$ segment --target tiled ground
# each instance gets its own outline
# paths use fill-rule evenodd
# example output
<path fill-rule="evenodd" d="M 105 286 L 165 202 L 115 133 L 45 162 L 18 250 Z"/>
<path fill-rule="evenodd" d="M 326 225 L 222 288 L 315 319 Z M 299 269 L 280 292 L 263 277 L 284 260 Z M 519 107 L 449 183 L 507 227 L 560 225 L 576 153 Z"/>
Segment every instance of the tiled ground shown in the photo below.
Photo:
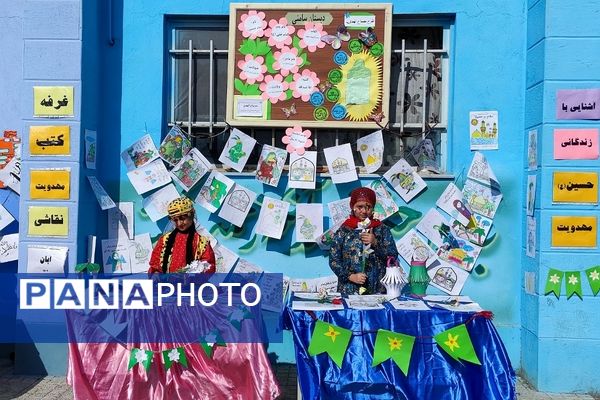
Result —
<path fill-rule="evenodd" d="M 10 361 L 0 359 L 0 400 L 16 399 L 25 400 L 63 400 L 72 399 L 72 392 L 66 381 L 65 377 L 48 377 L 13 375 L 13 369 Z M 529 400 L 600 400 L 600 396 L 565 394 L 552 394 L 537 392 L 519 378 L 517 386 L 518 399 Z M 296 368 L 294 364 L 277 364 L 274 369 L 283 392 L 282 400 L 297 400 Z"/>

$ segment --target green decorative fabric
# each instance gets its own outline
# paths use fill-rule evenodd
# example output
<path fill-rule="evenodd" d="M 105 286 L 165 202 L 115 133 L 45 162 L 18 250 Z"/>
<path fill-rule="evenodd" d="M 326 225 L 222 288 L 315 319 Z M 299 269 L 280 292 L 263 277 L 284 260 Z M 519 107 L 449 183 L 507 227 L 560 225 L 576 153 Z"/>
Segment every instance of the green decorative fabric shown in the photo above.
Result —
<path fill-rule="evenodd" d="M 600 266 L 596 266 L 590 268 L 586 270 L 585 274 L 587 277 L 593 294 L 596 296 L 600 290 Z"/>
<path fill-rule="evenodd" d="M 434 339 L 439 346 L 449 355 L 457 361 L 464 360 L 478 365 L 482 365 L 478 358 L 473 347 L 470 337 L 465 324 L 462 324 L 434 336 Z"/>
<path fill-rule="evenodd" d="M 562 271 L 555 269 L 549 269 L 544 294 L 547 295 L 553 292 L 558 299 L 560 297 L 561 287 L 564 274 Z"/>
<path fill-rule="evenodd" d="M 579 271 L 565 271 L 565 276 L 566 290 L 567 300 L 575 294 L 581 299 L 582 298 L 581 275 Z"/>
<path fill-rule="evenodd" d="M 320 321 L 317 321 L 311 337 L 308 352 L 311 356 L 315 356 L 324 352 L 328 353 L 337 366 L 341 368 L 342 362 L 352 334 L 350 330 L 338 327 L 334 325 Z"/>
<path fill-rule="evenodd" d="M 391 358 L 406 376 L 409 369 L 413 346 L 415 341 L 415 337 L 386 330 L 380 329 L 377 333 L 374 348 L 373 361 L 372 366 L 374 367 Z"/>

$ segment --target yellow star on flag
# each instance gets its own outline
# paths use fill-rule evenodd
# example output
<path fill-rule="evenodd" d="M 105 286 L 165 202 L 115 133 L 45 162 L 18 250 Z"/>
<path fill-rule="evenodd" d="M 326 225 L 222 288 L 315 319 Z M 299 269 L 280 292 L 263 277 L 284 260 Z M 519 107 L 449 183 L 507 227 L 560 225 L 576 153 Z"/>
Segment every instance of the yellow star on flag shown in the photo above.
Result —
<path fill-rule="evenodd" d="M 459 335 L 458 334 L 453 337 L 451 333 L 448 333 L 448 340 L 445 342 L 443 343 L 445 344 L 449 347 L 452 352 L 454 352 L 454 348 L 460 348 L 459 344 L 458 343 L 458 339 Z"/>
<path fill-rule="evenodd" d="M 399 349 L 403 346 L 402 345 L 403 340 L 397 337 L 387 337 L 389 343 L 388 344 L 391 352 L 392 351 L 396 349 L 400 350 Z"/>
<path fill-rule="evenodd" d="M 330 337 L 333 343 L 334 342 L 335 342 L 336 337 L 341 334 L 340 332 L 335 330 L 332 326 L 329 326 L 328 328 L 328 332 L 323 335 Z"/>
<path fill-rule="evenodd" d="M 600 274 L 597 269 L 593 271 L 589 273 L 591 274 L 589 276 L 591 280 L 599 280 L 600 278 Z"/>

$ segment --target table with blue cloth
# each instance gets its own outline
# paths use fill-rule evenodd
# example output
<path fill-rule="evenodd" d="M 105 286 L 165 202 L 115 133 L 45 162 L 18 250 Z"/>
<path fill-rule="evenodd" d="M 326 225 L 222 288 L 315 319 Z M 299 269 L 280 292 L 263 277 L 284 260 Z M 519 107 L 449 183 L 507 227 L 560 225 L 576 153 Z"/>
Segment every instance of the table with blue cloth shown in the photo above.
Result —
<path fill-rule="evenodd" d="M 504 400 L 516 398 L 516 378 L 505 348 L 491 320 L 469 312 L 455 312 L 439 309 L 424 311 L 394 309 L 389 303 L 384 303 L 384 309 L 370 310 L 345 309 L 332 311 L 293 311 L 290 299 L 284 311 L 284 327 L 292 331 L 295 347 L 299 384 L 304 400 L 331 399 L 389 399 L 432 400 L 491 399 Z M 391 359 L 372 367 L 375 338 L 380 328 L 416 337 L 407 377 Z M 312 357 L 307 351 L 316 320 L 320 320 L 352 331 L 352 335 L 340 369 L 326 352 Z M 455 360 L 443 351 L 435 342 L 433 336 L 461 324 L 466 324 L 472 343 L 481 365 Z"/>

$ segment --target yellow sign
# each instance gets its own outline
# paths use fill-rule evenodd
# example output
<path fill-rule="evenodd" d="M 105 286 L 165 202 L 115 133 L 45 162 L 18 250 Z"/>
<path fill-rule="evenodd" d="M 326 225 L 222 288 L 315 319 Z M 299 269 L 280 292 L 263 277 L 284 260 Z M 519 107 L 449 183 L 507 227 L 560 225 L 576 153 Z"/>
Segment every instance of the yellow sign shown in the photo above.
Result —
<path fill-rule="evenodd" d="M 74 105 L 73 86 L 34 86 L 34 116 L 38 117 L 51 116 L 74 116 Z"/>
<path fill-rule="evenodd" d="M 30 172 L 30 199 L 53 199 L 68 200 L 70 197 L 70 170 L 66 169 L 58 170 L 52 170 L 48 169 L 40 170 L 32 170 Z"/>
<path fill-rule="evenodd" d="M 563 172 L 553 172 L 553 194 L 552 201 L 559 203 L 598 203 L 598 173 L 594 172 L 583 172 L 565 171 Z"/>
<path fill-rule="evenodd" d="M 576 247 L 595 248 L 597 241 L 597 217 L 593 216 L 552 216 L 552 226 L 551 247 Z"/>
<path fill-rule="evenodd" d="M 42 156 L 47 155 L 51 156 L 58 155 L 70 155 L 70 127 L 67 125 L 63 126 L 31 126 L 30 129 L 29 139 L 30 153 L 33 156 Z"/>
<path fill-rule="evenodd" d="M 28 227 L 28 236 L 68 236 L 68 214 L 69 210 L 68 207 L 29 206 L 28 211 L 28 216 L 29 220 Z"/>

